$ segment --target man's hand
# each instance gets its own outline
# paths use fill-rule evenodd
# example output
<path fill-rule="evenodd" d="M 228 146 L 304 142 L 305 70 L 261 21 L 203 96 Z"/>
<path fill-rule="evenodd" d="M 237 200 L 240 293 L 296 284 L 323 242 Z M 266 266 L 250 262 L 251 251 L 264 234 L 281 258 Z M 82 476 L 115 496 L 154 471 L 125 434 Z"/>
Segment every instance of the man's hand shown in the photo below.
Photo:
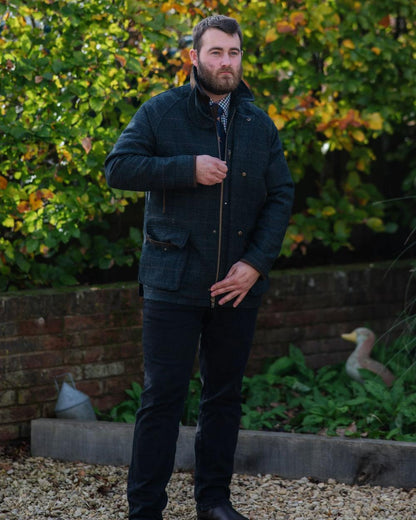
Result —
<path fill-rule="evenodd" d="M 211 296 L 215 297 L 222 294 L 226 295 L 218 301 L 220 306 L 236 297 L 232 307 L 237 307 L 260 276 L 260 273 L 250 265 L 241 261 L 239 261 L 233 265 L 224 279 L 214 284 L 211 288 Z"/>
<path fill-rule="evenodd" d="M 225 179 L 228 168 L 225 161 L 223 161 L 218 158 L 212 156 L 206 155 L 198 155 L 196 158 L 196 180 L 199 184 L 208 185 L 213 185 L 221 182 Z"/>

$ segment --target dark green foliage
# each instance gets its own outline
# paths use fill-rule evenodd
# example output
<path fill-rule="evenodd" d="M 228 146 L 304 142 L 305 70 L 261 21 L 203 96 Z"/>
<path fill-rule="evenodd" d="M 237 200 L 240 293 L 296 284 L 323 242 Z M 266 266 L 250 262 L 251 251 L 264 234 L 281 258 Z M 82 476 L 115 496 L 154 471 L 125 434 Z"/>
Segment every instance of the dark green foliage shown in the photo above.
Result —
<path fill-rule="evenodd" d="M 364 384 L 351 380 L 345 371 L 343 364 L 323 367 L 315 372 L 306 366 L 304 356 L 298 348 L 290 346 L 289 354 L 274 361 L 262 374 L 244 378 L 241 427 L 248 429 L 338 435 L 407 441 L 416 441 L 416 365 L 415 342 L 408 338 L 401 338 L 388 348 L 376 344 L 373 357 L 387 364 L 397 377 L 394 383 L 389 389 L 377 375 L 363 370 Z M 200 380 L 198 374 L 192 379 L 183 419 L 184 424 L 193 425 L 197 422 L 200 390 Z M 110 419 L 128 422 L 134 421 L 134 413 L 140 401 L 135 396 L 141 396 L 134 382 L 136 390 L 131 400 L 116 406 L 110 413 Z"/>
<path fill-rule="evenodd" d="M 100 412 L 96 410 L 98 417 L 104 420 L 119 422 L 134 423 L 135 421 L 136 413 L 140 406 L 141 400 L 142 388 L 137 382 L 133 382 L 130 389 L 125 390 L 125 393 L 131 398 L 124 401 L 112 408 L 108 414 Z"/>
<path fill-rule="evenodd" d="M 403 440 L 416 440 L 416 359 L 409 346 L 411 342 L 409 338 L 402 338 L 389 348 L 376 347 L 373 355 L 390 367 L 397 376 L 392 388 L 388 388 L 380 378 L 371 372 L 361 371 L 365 381 L 363 385 L 350 379 L 346 373 L 343 364 L 324 367 L 315 372 L 308 368 L 299 349 L 291 346 L 289 355 L 278 360 L 269 367 L 264 374 L 250 378 L 246 378 L 244 384 L 243 426 L 249 428 L 260 425 L 264 429 L 269 429 L 302 433 L 325 433 L 329 435 L 366 436 L 364 437 Z M 270 427 L 270 413 L 276 409 L 275 416 L 280 418 Z M 248 405 L 251 401 L 254 405 L 254 409 Z"/>

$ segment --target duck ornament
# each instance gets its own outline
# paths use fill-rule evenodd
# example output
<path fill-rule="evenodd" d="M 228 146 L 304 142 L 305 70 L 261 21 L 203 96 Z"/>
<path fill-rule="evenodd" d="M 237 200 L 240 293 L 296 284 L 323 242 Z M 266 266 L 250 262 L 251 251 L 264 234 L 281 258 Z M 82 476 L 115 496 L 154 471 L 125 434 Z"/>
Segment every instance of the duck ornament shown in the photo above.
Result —
<path fill-rule="evenodd" d="M 356 348 L 346 361 L 346 372 L 351 378 L 363 384 L 364 381 L 358 369 L 365 369 L 379 375 L 387 386 L 391 386 L 394 380 L 394 376 L 386 366 L 370 357 L 375 341 L 375 334 L 368 328 L 361 327 L 356 329 L 352 332 L 347 334 L 342 334 L 342 338 L 356 344 Z"/>

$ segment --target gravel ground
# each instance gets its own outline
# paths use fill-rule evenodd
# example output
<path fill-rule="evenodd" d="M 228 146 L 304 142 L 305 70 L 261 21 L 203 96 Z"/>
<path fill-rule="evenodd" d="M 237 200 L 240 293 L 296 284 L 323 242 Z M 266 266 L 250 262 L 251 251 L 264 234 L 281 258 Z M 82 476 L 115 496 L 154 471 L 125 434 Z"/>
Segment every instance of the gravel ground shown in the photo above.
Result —
<path fill-rule="evenodd" d="M 19 453 L 0 453 L 0 520 L 38 520 L 42 519 L 67 520 L 108 520 L 127 519 L 127 505 L 125 495 L 127 468 L 63 462 L 41 458 L 34 458 L 20 449 Z M 416 520 L 416 490 L 362 486 L 350 486 L 333 481 L 318 483 L 306 478 L 294 481 L 286 480 L 270 475 L 235 475 L 232 484 L 233 505 L 251 520 Z M 165 520 L 192 520 L 196 518 L 192 493 L 192 473 L 175 473 L 169 485 L 169 503 L 164 516 Z"/>

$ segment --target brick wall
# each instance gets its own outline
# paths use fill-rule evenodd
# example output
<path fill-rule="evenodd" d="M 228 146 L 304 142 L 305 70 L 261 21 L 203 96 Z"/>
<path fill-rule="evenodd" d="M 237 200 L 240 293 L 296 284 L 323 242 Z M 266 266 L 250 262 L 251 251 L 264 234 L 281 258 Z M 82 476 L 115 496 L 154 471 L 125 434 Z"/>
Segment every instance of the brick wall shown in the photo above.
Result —
<path fill-rule="evenodd" d="M 53 377 L 68 372 L 72 373 L 78 389 L 89 395 L 93 404 L 104 411 L 126 398 L 124 391 L 135 380 L 142 381 L 141 334 L 141 309 L 136 283 L 97 287 L 82 287 L 69 290 L 45 290 L 0 294 L 0 442 L 27 437 L 30 432 L 30 420 L 39 417 L 53 417 L 57 396 Z M 341 333 L 350 331 L 357 326 L 369 326 L 379 335 L 392 327 L 398 315 L 404 308 L 407 293 L 415 288 L 408 264 L 398 264 L 391 270 L 388 265 L 379 264 L 277 272 L 273 274 L 270 288 L 260 310 L 256 335 L 247 373 L 251 374 L 261 369 L 265 359 L 285 354 L 290 343 L 301 348 L 312 368 L 345 360 L 354 346 L 339 338 Z"/>

